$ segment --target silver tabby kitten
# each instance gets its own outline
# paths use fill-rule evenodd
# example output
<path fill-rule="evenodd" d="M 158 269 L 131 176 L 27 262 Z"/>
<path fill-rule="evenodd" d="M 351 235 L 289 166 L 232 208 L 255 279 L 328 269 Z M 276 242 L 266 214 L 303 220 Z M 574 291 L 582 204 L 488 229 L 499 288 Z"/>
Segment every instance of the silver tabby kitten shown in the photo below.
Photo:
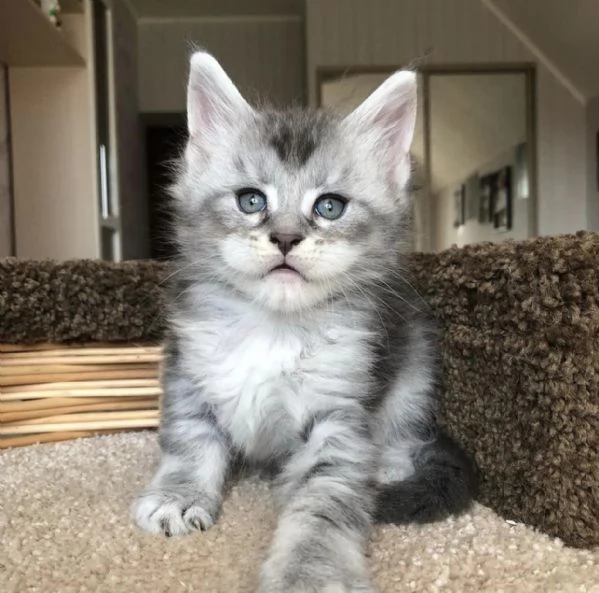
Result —
<path fill-rule="evenodd" d="M 438 434 L 435 423 L 436 348 L 434 334 L 401 276 L 400 250 L 409 217 L 409 150 L 415 125 L 416 79 L 412 72 L 396 72 L 344 120 L 318 110 L 258 111 L 249 106 L 214 58 L 200 51 L 192 56 L 188 92 L 189 139 L 175 192 L 179 259 L 170 312 L 170 330 L 163 373 L 164 395 L 160 427 L 161 464 L 149 487 L 133 503 L 136 524 L 153 533 L 180 535 L 212 527 L 219 511 L 226 479 L 235 461 L 275 467 L 281 512 L 272 547 L 260 575 L 259 593 L 372 593 L 363 549 L 374 519 L 398 522 L 435 520 L 469 507 L 474 476 L 470 463 L 453 442 Z"/>

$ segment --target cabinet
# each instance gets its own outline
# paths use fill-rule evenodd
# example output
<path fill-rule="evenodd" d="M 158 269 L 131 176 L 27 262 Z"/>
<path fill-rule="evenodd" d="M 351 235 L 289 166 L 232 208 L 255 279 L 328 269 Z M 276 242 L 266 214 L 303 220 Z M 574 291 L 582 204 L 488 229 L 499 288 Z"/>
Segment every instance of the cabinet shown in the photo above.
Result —
<path fill-rule="evenodd" d="M 99 258 L 120 259 L 118 207 L 112 207 L 108 222 L 104 221 L 106 196 L 117 203 L 118 194 L 115 169 L 117 158 L 108 139 L 116 134 L 111 84 L 105 83 L 111 75 L 108 8 L 101 0 L 62 0 L 62 28 L 58 31 L 32 0 L 0 0 L 3 17 L 0 27 L 0 61 L 7 63 L 10 110 L 11 154 L 13 177 L 14 237 L 17 257 L 39 259 Z M 93 26 L 98 13 L 104 21 L 102 27 Z M 99 72 L 104 85 L 98 89 Z M 98 33 L 107 37 L 97 40 Z M 104 54 L 95 54 L 101 47 Z"/>

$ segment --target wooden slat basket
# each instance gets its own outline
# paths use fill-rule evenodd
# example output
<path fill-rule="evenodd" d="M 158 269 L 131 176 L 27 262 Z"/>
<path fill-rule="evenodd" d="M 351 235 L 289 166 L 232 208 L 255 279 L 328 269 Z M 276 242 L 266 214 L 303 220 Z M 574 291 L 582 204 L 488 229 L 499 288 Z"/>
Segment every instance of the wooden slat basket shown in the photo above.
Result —
<path fill-rule="evenodd" d="M 70 346 L 51 344 L 29 346 L 0 344 L 0 448 L 20 446 L 41 442 L 57 441 L 125 430 L 152 428 L 158 426 L 158 408 L 161 391 L 158 378 L 160 361 L 162 357 L 161 348 L 155 345 L 111 344 L 94 344 Z"/>

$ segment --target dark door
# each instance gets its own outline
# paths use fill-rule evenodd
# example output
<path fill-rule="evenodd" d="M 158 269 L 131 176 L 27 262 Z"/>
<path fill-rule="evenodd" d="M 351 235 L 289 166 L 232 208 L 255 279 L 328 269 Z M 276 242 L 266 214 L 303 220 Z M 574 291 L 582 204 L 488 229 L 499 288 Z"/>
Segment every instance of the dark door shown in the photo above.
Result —
<path fill-rule="evenodd" d="M 172 240 L 173 235 L 172 226 L 172 207 L 169 189 L 174 180 L 175 170 L 174 165 L 182 153 L 185 144 L 187 131 L 183 116 L 172 116 L 165 118 L 174 121 L 165 124 L 157 123 L 146 123 L 146 160 L 148 187 L 151 252 L 151 258 L 160 260 L 169 259 L 175 254 L 175 247 Z"/>

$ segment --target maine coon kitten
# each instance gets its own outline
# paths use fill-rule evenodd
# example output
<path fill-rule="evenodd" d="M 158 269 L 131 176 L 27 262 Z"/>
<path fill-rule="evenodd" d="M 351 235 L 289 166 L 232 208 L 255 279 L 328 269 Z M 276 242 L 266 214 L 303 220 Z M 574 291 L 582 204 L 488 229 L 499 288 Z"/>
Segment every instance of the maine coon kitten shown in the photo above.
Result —
<path fill-rule="evenodd" d="M 402 277 L 401 250 L 409 217 L 409 150 L 415 125 L 416 79 L 412 72 L 396 72 L 345 120 L 317 110 L 258 111 L 249 106 L 213 57 L 200 51 L 192 56 L 188 92 L 189 139 L 175 191 L 179 258 L 170 307 L 170 330 L 163 373 L 164 396 L 160 426 L 161 464 L 150 485 L 134 502 L 133 515 L 140 528 L 170 536 L 211 528 L 221 507 L 223 487 L 234 459 L 277 466 L 281 512 L 272 547 L 260 575 L 259 593 L 372 593 L 363 548 L 375 519 L 399 522 L 437 520 L 469 506 L 474 479 L 470 463 L 454 443 L 439 435 L 435 425 L 436 346 L 434 333 Z"/>

